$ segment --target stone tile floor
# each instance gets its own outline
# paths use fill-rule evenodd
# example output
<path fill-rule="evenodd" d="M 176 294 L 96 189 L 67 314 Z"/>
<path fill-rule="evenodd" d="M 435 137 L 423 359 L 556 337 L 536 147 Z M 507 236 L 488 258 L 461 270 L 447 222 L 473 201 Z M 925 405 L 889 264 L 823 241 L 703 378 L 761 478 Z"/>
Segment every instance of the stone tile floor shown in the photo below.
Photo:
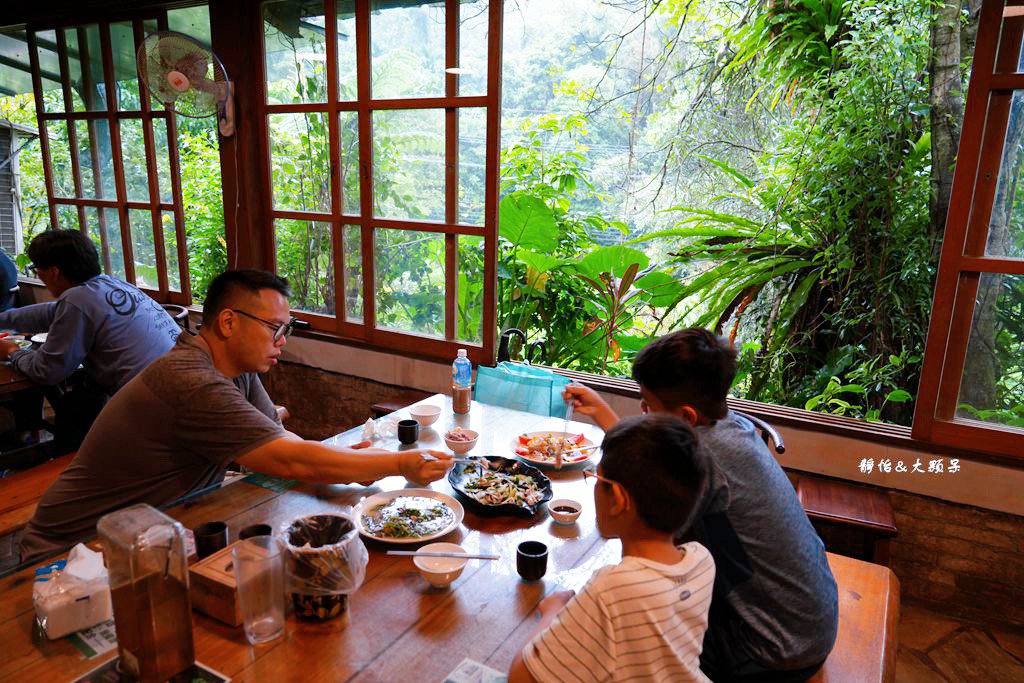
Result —
<path fill-rule="evenodd" d="M 899 632 L 899 646 L 896 671 L 896 683 L 999 683 L 1024 682 L 1024 628 L 995 626 L 960 620 L 919 606 L 903 604 Z"/>

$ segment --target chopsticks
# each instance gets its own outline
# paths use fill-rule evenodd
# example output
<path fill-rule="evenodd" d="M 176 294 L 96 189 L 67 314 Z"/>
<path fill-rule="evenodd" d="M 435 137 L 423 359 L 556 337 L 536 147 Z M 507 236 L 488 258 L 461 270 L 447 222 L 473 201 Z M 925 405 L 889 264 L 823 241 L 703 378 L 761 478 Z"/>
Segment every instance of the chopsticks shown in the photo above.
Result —
<path fill-rule="evenodd" d="M 574 398 L 570 396 L 569 400 L 566 403 L 565 419 L 563 429 L 563 435 L 568 434 L 568 427 L 574 412 L 575 404 Z M 564 445 L 564 435 L 562 440 L 559 444 L 559 448 L 555 456 L 555 469 L 561 469 L 562 465 L 562 460 Z M 575 381 L 571 381 L 567 386 L 575 386 Z"/>
<path fill-rule="evenodd" d="M 451 462 L 463 464 L 473 461 L 469 458 L 461 457 L 453 457 L 449 459 Z M 428 461 L 436 461 L 441 459 L 435 456 L 425 453 L 421 454 L 421 458 Z"/>
<path fill-rule="evenodd" d="M 500 556 L 492 554 L 473 554 L 449 552 L 415 551 L 408 551 L 390 550 L 386 552 L 389 555 L 403 556 L 422 557 L 457 558 L 487 560 L 499 560 Z"/>
<path fill-rule="evenodd" d="M 580 447 L 565 451 L 562 454 L 563 457 L 570 454 L 579 453 L 600 448 L 600 444 L 595 444 L 588 446 Z"/>

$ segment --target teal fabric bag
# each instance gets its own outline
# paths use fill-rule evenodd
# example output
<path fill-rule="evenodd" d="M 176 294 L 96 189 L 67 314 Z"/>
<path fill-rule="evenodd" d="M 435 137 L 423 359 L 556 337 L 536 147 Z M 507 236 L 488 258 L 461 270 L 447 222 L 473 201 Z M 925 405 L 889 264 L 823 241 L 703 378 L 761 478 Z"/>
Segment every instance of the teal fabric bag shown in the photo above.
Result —
<path fill-rule="evenodd" d="M 473 398 L 480 402 L 547 416 L 565 417 L 566 403 L 562 396 L 562 392 L 570 380 L 545 369 L 511 362 L 501 362 L 496 367 L 478 366 Z"/>

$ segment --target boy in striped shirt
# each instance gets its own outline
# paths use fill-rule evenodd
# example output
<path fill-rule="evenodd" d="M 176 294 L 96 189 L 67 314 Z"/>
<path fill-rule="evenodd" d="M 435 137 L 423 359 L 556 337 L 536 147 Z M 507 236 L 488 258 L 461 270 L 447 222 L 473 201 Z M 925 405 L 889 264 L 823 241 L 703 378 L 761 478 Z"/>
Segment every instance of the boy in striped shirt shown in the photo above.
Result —
<path fill-rule="evenodd" d="M 539 606 L 540 619 L 528 643 L 512 664 L 508 683 L 538 682 L 660 680 L 708 682 L 698 666 L 716 571 L 709 551 L 697 542 L 673 545 L 673 534 L 690 523 L 707 489 L 708 466 L 692 429 L 681 419 L 665 414 L 625 418 L 608 431 L 602 444 L 603 456 L 597 472 L 594 496 L 598 528 L 602 536 L 622 539 L 622 563 L 597 570 L 579 595 L 566 591 L 550 594 Z"/>

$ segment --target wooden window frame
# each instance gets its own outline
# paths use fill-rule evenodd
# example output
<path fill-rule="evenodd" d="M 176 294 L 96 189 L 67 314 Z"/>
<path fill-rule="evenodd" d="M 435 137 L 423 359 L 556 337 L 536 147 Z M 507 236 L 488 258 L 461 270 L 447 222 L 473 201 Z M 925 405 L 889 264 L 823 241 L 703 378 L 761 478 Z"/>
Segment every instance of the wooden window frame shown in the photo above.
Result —
<path fill-rule="evenodd" d="M 167 12 L 160 10 L 151 10 L 113 19 L 84 20 L 54 24 L 30 24 L 26 30 L 45 183 L 48 198 L 51 226 L 59 226 L 58 206 L 77 207 L 79 230 L 88 235 L 86 207 L 97 208 L 101 264 L 104 273 L 111 273 L 111 265 L 107 241 L 114 239 L 112 227 L 106 224 L 105 209 L 117 209 L 119 225 L 114 227 L 119 235 L 127 283 L 137 284 L 131 230 L 139 228 L 129 223 L 129 209 L 149 211 L 157 273 L 157 288 L 138 287 L 158 302 L 189 305 L 191 297 L 175 114 L 169 109 L 153 109 L 141 75 L 137 73 L 141 108 L 134 111 L 118 109 L 116 87 L 105 87 L 105 110 L 73 112 L 68 55 L 64 30 L 77 28 L 82 44 L 86 27 L 96 25 L 99 31 L 104 84 L 116 83 L 110 28 L 115 22 L 132 24 L 134 49 L 138 49 L 144 37 L 144 21 L 156 21 L 159 30 L 167 30 Z M 79 121 L 108 123 L 115 192 L 115 199 L 87 198 L 83 186 L 76 128 Z M 142 120 L 149 201 L 128 201 L 120 133 L 120 122 L 129 119 Z M 38 52 L 38 34 L 46 31 L 55 32 L 64 102 L 64 112 L 45 112 Z M 75 197 L 57 197 L 55 193 L 47 127 L 53 122 L 62 122 L 66 125 Z M 158 183 L 153 123 L 156 119 L 166 121 L 166 126 L 172 202 L 162 202 Z M 172 213 L 174 221 L 180 291 L 170 290 L 162 218 L 164 212 Z M 96 155 L 96 133 L 90 131 L 90 153 Z M 100 166 L 94 158 L 94 173 L 99 173 Z"/>
<path fill-rule="evenodd" d="M 258 122 L 263 195 L 266 228 L 261 232 L 264 267 L 276 271 L 275 219 L 292 219 L 314 221 L 331 225 L 334 266 L 335 315 L 326 315 L 295 309 L 293 315 L 310 323 L 314 330 L 374 347 L 438 359 L 450 359 L 458 348 L 467 348 L 470 359 L 477 364 L 493 362 L 496 339 L 496 305 L 498 178 L 500 147 L 500 109 L 502 0 L 491 0 L 488 7 L 487 92 L 482 96 L 458 96 L 458 74 L 445 73 L 445 96 L 373 99 L 371 92 L 371 65 L 370 20 L 371 0 L 356 0 L 357 101 L 338 101 L 336 21 L 336 0 L 324 0 L 327 95 L 325 103 L 268 104 L 266 95 L 265 50 L 262 15 L 263 2 L 258 4 L 260 93 L 253 116 Z M 372 115 L 376 110 L 443 110 L 445 117 L 445 219 L 439 222 L 374 216 L 373 207 Z M 375 287 L 375 230 L 394 229 L 442 234 L 445 241 L 444 338 L 377 327 Z M 328 115 L 332 209 L 330 213 L 275 209 L 273 205 L 269 121 L 271 114 L 322 113 Z M 467 225 L 458 223 L 458 111 L 468 107 L 486 110 L 484 225 Z M 483 341 L 477 343 L 458 340 L 456 315 L 457 285 L 457 241 L 459 235 L 484 237 Z M 360 187 L 359 215 L 340 214 L 342 188 L 338 169 L 340 144 L 339 113 L 349 111 L 358 114 Z M 342 233 L 345 226 L 357 226 L 361 231 L 362 323 L 345 319 L 345 266 Z M 459 66 L 459 0 L 445 0 L 446 42 L 446 68 Z"/>
<path fill-rule="evenodd" d="M 932 313 L 912 430 L 913 438 L 945 446 L 964 447 L 1007 456 L 1024 455 L 1024 430 L 955 416 L 970 338 L 979 280 L 986 274 L 1024 275 L 1024 258 L 985 256 L 990 220 L 1003 153 L 1011 99 L 1015 90 L 1024 91 L 1024 74 L 1017 71 L 1024 28 L 1024 0 L 1010 0 L 1004 7 L 1002 0 L 985 0 L 979 21 L 976 46 L 941 256 L 936 281 Z"/>

